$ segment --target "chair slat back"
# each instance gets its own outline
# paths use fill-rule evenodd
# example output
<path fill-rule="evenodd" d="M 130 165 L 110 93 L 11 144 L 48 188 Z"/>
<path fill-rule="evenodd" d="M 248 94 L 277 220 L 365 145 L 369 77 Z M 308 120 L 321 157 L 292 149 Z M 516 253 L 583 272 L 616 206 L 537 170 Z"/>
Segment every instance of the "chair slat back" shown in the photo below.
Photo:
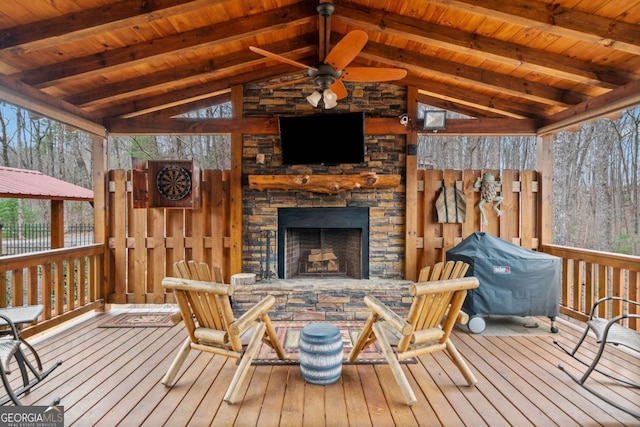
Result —
<path fill-rule="evenodd" d="M 174 264 L 174 272 L 182 279 L 187 279 L 180 285 L 165 286 L 163 280 L 163 286 L 173 290 L 180 309 L 181 315 L 185 322 L 185 326 L 193 342 L 198 341 L 194 334 L 197 328 L 204 328 L 227 331 L 229 326 L 234 320 L 234 314 L 230 303 L 231 287 L 225 284 L 213 282 L 208 265 L 204 263 L 179 261 Z M 198 280 L 198 286 L 190 282 Z"/>
<path fill-rule="evenodd" d="M 449 261 L 445 262 L 441 262 L 437 263 L 433 266 L 428 266 L 421 268 L 418 280 L 419 283 L 431 281 L 452 279 L 464 277 L 469 268 L 469 264 L 462 261 Z"/>

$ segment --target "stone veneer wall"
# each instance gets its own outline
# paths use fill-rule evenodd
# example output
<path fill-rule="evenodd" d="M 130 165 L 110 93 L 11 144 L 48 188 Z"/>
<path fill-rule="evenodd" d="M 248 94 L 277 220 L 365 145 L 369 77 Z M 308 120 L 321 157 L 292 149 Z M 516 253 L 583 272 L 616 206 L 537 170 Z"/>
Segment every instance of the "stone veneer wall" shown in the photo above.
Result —
<path fill-rule="evenodd" d="M 234 310 L 238 316 L 245 312 L 269 294 L 275 297 L 276 303 L 269 311 L 269 315 L 272 320 L 301 321 L 365 321 L 371 312 L 364 303 L 364 295 L 373 295 L 399 315 L 405 317 L 408 313 L 412 298 L 409 294 L 409 281 L 375 279 L 369 280 L 343 279 L 291 279 L 293 280 L 265 282 L 247 285 L 235 285 L 232 298 Z"/>
<path fill-rule="evenodd" d="M 312 165 L 282 166 L 278 135 L 245 135 L 243 142 L 243 173 L 244 177 L 243 200 L 243 272 L 260 274 L 262 268 L 266 268 L 264 243 L 265 231 L 272 231 L 270 263 L 274 278 L 277 267 L 277 209 L 283 207 L 370 207 L 370 279 L 402 279 L 404 267 L 404 220 L 405 198 L 404 189 L 406 141 L 403 135 L 366 135 L 365 154 L 365 164 L 332 166 Z M 287 174 L 341 174 L 358 173 L 367 171 L 382 175 L 395 174 L 403 176 L 401 187 L 397 189 L 367 189 L 330 195 L 300 191 L 252 190 L 248 188 L 248 176 L 256 174 L 270 175 Z M 299 115 L 320 113 L 321 109 L 312 107 L 304 98 L 315 90 L 314 84 L 266 90 L 263 85 L 247 85 L 244 89 L 244 117 L 276 117 L 280 115 Z M 349 97 L 342 100 L 331 112 L 365 112 L 365 117 L 398 117 L 406 112 L 406 88 L 387 83 L 365 84 L 346 83 Z M 326 132 L 328 138 L 340 129 L 318 129 L 317 132 Z M 258 154 L 265 155 L 265 164 L 257 164 L 256 158 Z"/>

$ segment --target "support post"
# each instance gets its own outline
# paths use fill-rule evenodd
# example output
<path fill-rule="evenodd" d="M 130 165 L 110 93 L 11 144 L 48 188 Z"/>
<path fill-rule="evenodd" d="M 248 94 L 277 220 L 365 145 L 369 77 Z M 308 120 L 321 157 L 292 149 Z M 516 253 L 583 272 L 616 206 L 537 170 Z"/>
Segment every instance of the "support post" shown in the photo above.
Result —
<path fill-rule="evenodd" d="M 230 191 L 230 266 L 229 276 L 242 272 L 242 242 L 243 238 L 242 233 L 243 226 L 242 215 L 243 208 L 242 185 L 242 165 L 243 137 L 242 133 L 237 132 L 231 134 L 231 156 Z M 241 118 L 243 109 L 243 90 L 242 86 L 234 86 L 232 89 L 232 114 L 233 118 Z"/>
<path fill-rule="evenodd" d="M 405 279 L 413 281 L 417 280 L 417 174 L 417 150 L 413 149 L 417 143 L 417 135 L 416 130 L 411 127 L 411 131 L 406 135 L 406 169 L 405 198 Z M 418 92 L 416 88 L 409 86 L 407 89 L 407 113 L 409 120 L 409 125 L 416 123 L 417 115 L 417 98 Z"/>
<path fill-rule="evenodd" d="M 537 136 L 536 153 L 536 168 L 539 172 L 539 209 L 540 213 L 538 227 L 538 247 L 540 250 L 542 245 L 551 244 L 553 237 L 553 146 L 555 134 L 547 134 L 542 136 Z"/>

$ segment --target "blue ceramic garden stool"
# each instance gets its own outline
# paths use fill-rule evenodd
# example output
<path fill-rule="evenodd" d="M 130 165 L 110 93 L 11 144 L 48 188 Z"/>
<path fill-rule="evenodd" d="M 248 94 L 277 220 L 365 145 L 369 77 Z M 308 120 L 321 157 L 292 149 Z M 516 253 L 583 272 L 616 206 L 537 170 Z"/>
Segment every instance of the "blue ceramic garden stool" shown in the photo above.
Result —
<path fill-rule="evenodd" d="M 326 385 L 334 383 L 340 378 L 342 370 L 343 350 L 343 344 L 339 328 L 335 325 L 324 323 L 315 323 L 305 326 L 302 330 L 299 343 L 299 360 L 303 377 L 309 383 L 321 385 Z"/>

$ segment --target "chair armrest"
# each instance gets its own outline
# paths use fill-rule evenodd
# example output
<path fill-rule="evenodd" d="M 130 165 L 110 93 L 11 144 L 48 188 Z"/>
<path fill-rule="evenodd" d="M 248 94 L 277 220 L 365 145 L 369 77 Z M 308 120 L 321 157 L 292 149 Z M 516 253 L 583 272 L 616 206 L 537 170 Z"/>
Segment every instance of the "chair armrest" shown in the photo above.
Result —
<path fill-rule="evenodd" d="M 589 319 L 595 319 L 597 307 L 601 304 L 611 301 L 621 301 L 621 302 L 633 305 L 640 307 L 640 302 L 621 297 L 610 296 L 604 297 L 598 300 L 593 304 L 589 315 Z"/>
<path fill-rule="evenodd" d="M 461 325 L 465 325 L 469 322 L 470 316 L 465 312 L 461 310 L 458 315 L 457 318 L 456 322 Z"/>
<path fill-rule="evenodd" d="M 364 301 L 367 306 L 380 317 L 386 320 L 390 325 L 404 336 L 410 336 L 413 332 L 413 326 L 394 312 L 378 299 L 373 296 L 368 295 L 364 297 Z"/>
<path fill-rule="evenodd" d="M 231 324 L 229 326 L 229 332 L 233 334 L 240 334 L 255 322 L 260 317 L 266 313 L 276 302 L 275 298 L 271 295 L 268 295 L 242 315 Z"/>

